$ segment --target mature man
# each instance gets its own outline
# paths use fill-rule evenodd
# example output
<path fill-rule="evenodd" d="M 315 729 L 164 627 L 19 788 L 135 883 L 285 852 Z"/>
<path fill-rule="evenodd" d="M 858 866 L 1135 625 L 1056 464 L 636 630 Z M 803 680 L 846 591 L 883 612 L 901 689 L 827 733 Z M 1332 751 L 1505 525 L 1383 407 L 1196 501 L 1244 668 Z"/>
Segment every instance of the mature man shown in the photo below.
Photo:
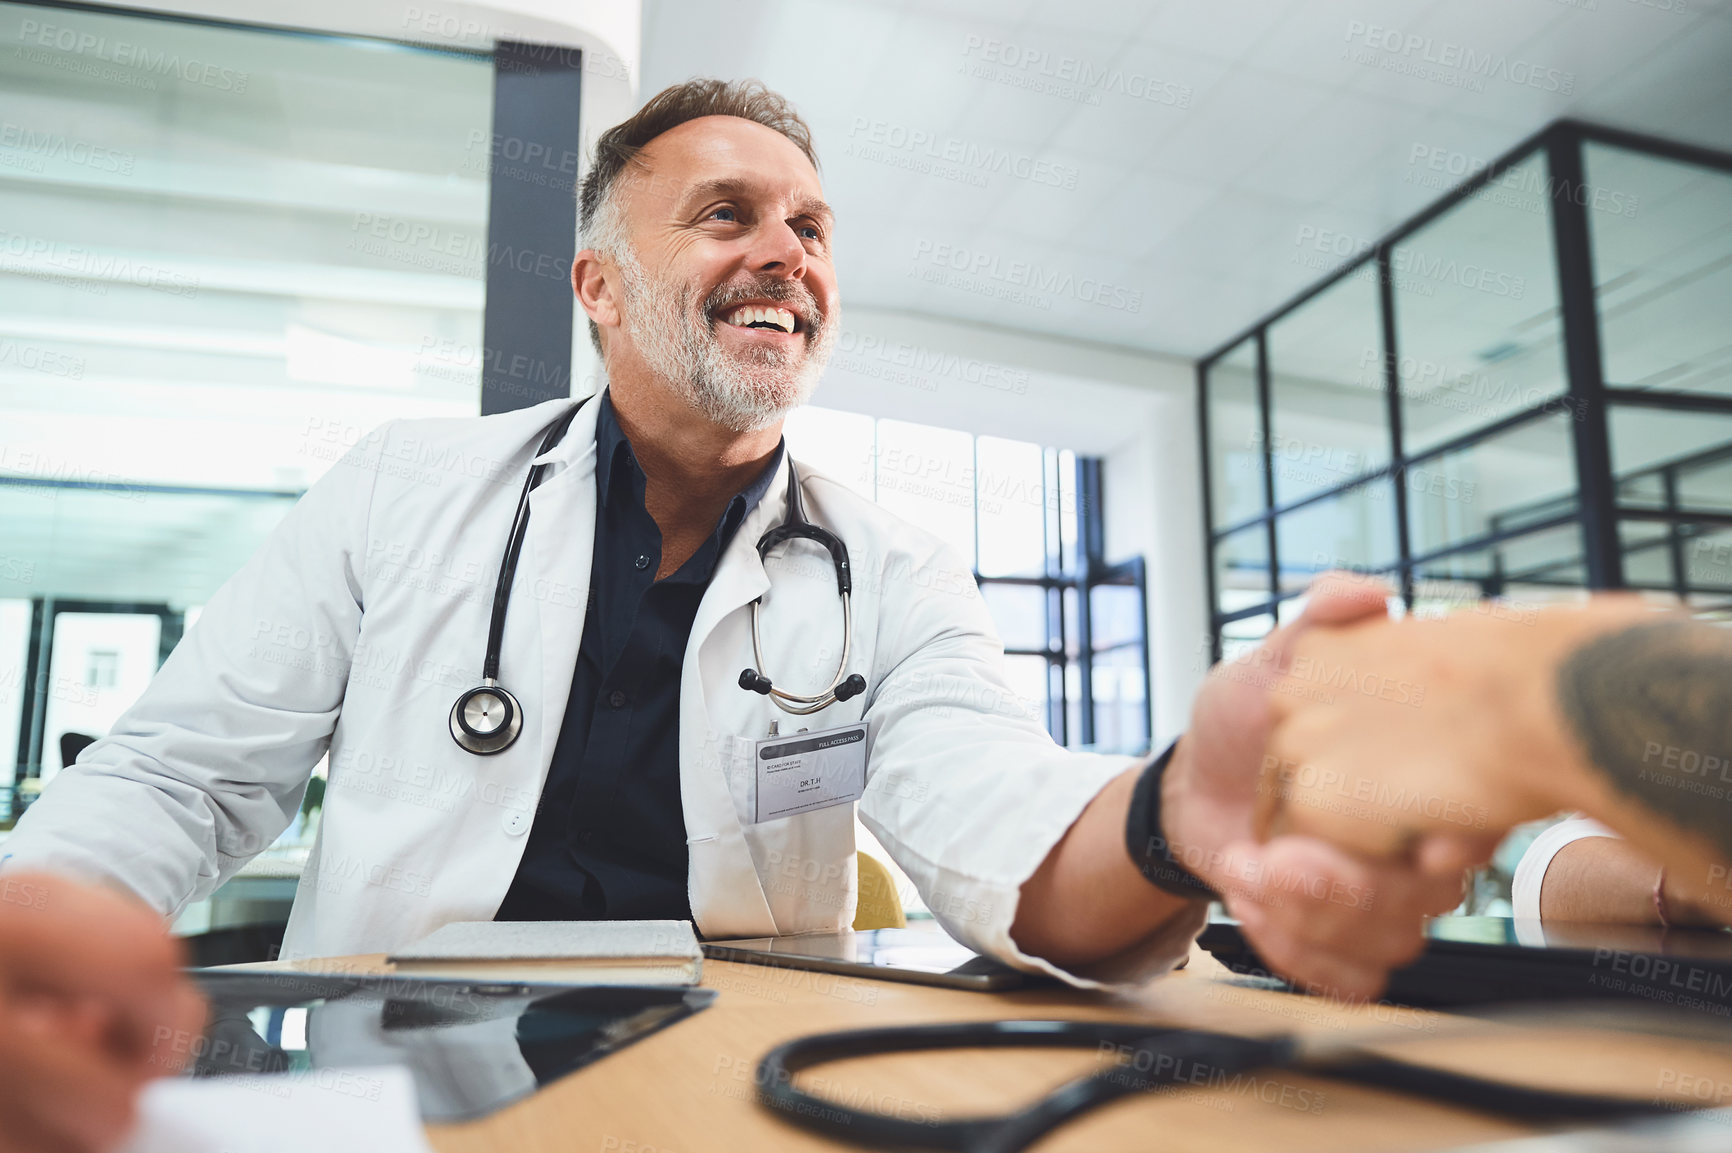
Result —
<path fill-rule="evenodd" d="M 1460 878 L 1449 859 L 1370 865 L 1307 837 L 1252 838 L 1268 694 L 1252 680 L 1220 678 L 1202 695 L 1191 734 L 1154 765 L 1059 750 L 1008 688 L 998 639 L 961 558 L 944 545 L 786 457 L 781 422 L 814 388 L 839 325 L 833 232 L 806 126 L 782 99 L 758 86 L 696 81 L 670 88 L 601 139 L 581 196 L 583 239 L 571 279 L 606 364 L 608 384 L 550 448 L 543 438 L 572 408 L 563 401 L 496 417 L 386 425 L 312 488 L 261 550 L 215 597 L 136 706 L 49 788 L 6 847 L 15 864 L 111 880 L 168 916 L 216 887 L 285 828 L 321 755 L 331 763 L 321 836 L 299 890 L 284 952 L 304 956 L 388 950 L 451 920 L 688 916 L 711 938 L 846 928 L 854 911 L 853 805 L 948 929 L 976 949 L 1075 981 L 1143 979 L 1180 960 L 1204 915 L 1202 879 L 1221 893 L 1281 971 L 1343 995 L 1375 994 L 1387 970 L 1417 951 L 1422 917 L 1455 904 Z M 796 492 L 807 517 L 847 543 L 854 575 L 849 666 L 865 689 L 797 719 L 739 683 L 739 669 L 760 667 L 797 693 L 821 688 L 842 622 L 833 570 L 807 541 L 758 553 L 759 537 L 788 518 Z M 455 695 L 480 680 L 496 569 L 530 468 L 540 467 L 503 631 L 497 680 L 517 694 L 517 740 L 483 755 L 460 745 Z M 795 722 L 818 733 L 865 724 L 864 794 L 820 773 L 812 807 L 766 817 L 756 741 Z M 1271 653 L 1314 626 L 1383 612 L 1380 594 L 1322 591 L 1300 623 L 1271 640 Z M 414 462 L 432 459 L 483 463 L 429 479 Z M 762 602 L 762 658 L 753 640 L 753 601 Z M 468 582 L 426 578 L 467 571 L 485 574 Z"/>

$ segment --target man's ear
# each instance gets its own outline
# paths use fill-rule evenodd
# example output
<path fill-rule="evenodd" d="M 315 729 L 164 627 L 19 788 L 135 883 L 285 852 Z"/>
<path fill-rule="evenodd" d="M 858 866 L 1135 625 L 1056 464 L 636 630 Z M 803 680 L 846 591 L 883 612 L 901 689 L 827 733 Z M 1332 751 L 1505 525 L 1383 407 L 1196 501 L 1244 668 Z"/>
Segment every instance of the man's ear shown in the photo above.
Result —
<path fill-rule="evenodd" d="M 575 255 L 571 270 L 572 287 L 581 306 L 590 319 L 603 328 L 618 327 L 623 321 L 614 282 L 606 273 L 613 271 L 612 263 L 592 249 L 584 249 Z"/>

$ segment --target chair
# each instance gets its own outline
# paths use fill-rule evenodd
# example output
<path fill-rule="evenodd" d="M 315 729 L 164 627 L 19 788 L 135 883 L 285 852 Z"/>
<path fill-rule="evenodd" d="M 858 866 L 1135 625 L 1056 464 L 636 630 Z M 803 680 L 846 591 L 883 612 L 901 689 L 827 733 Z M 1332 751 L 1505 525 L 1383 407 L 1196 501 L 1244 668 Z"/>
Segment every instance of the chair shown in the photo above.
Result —
<path fill-rule="evenodd" d="M 857 852 L 858 895 L 856 915 L 852 927 L 858 931 L 886 928 L 905 928 L 906 921 L 894 878 L 885 864 L 864 852 Z"/>
<path fill-rule="evenodd" d="M 63 768 L 72 766 L 83 751 L 97 741 L 97 737 L 87 734 L 69 731 L 62 734 L 59 739 L 59 745 Z"/>

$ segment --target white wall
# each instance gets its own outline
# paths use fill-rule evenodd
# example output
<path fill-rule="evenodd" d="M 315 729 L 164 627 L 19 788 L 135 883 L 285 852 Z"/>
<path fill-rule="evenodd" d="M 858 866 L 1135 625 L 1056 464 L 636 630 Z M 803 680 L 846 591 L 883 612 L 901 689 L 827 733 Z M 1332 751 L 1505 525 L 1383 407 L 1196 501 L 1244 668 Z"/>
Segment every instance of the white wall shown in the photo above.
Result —
<path fill-rule="evenodd" d="M 842 329 L 831 365 L 812 401 L 814 405 L 1030 441 L 1103 457 L 1108 559 L 1144 554 L 1148 562 L 1153 703 L 1156 741 L 1181 731 L 1206 665 L 1206 616 L 1195 405 L 1195 367 L 1188 361 L 920 315 L 845 306 Z"/>

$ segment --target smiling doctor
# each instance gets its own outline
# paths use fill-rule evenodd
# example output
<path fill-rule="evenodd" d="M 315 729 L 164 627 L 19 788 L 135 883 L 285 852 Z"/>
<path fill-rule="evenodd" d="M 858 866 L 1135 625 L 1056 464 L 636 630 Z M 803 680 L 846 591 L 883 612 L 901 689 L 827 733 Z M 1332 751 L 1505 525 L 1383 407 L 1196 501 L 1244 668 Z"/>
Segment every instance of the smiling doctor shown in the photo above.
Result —
<path fill-rule="evenodd" d="M 695 80 L 666 90 L 602 137 L 581 193 L 582 238 L 571 279 L 603 357 L 609 385 L 596 397 L 481 418 L 391 422 L 369 436 L 313 486 L 254 557 L 217 593 L 135 706 L 44 793 L 7 845 L 5 868 L 55 871 L 117 884 L 169 917 L 216 888 L 287 827 L 319 758 L 330 755 L 322 828 L 299 888 L 283 949 L 291 957 L 388 951 L 453 920 L 690 917 L 710 939 L 847 929 L 855 913 L 855 807 L 949 932 L 978 950 L 1080 983 L 1144 979 L 1179 962 L 1205 917 L 1204 882 L 1224 894 L 1273 965 L 1339 993 L 1369 993 L 1418 948 L 1421 916 L 1454 904 L 1460 880 L 1356 860 L 1308 838 L 1250 839 L 1266 706 L 1255 676 L 1212 679 L 1178 748 L 1147 763 L 1059 749 L 1007 684 L 1001 644 L 961 555 L 785 453 L 781 423 L 814 389 L 839 329 L 833 234 L 806 125 L 783 99 L 757 85 Z M 1382 599 L 1347 591 L 1317 595 L 1302 625 L 1381 611 Z"/>

